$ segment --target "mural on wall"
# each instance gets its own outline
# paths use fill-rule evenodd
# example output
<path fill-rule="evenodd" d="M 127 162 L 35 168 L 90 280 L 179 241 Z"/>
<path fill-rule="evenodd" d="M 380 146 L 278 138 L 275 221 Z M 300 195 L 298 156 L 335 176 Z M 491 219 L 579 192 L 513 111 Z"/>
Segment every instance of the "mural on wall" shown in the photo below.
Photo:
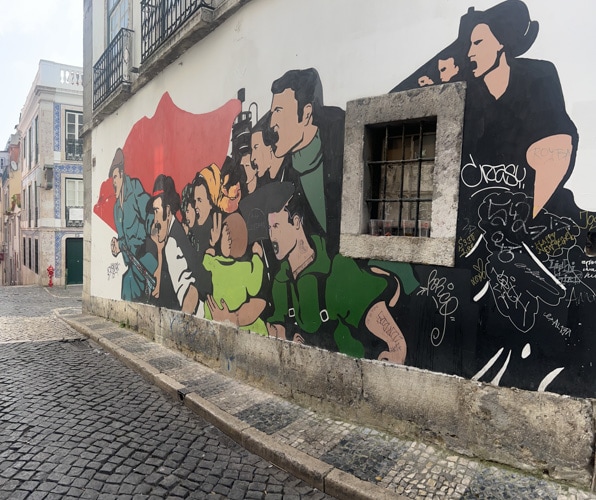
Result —
<path fill-rule="evenodd" d="M 208 115 L 187 116 L 165 94 L 154 117 L 142 120 L 134 126 L 122 149 L 117 150 L 93 211 L 116 231 L 108 249 L 115 258 L 121 253 L 126 270 L 122 274 L 121 299 L 150 303 L 219 321 L 227 320 L 247 330 L 362 357 L 371 357 L 404 364 L 408 348 L 398 321 L 397 306 L 402 295 L 411 294 L 418 284 L 410 265 L 377 261 L 362 264 L 338 254 L 343 146 L 344 110 L 323 105 L 322 84 L 316 69 L 290 70 L 272 84 L 271 109 L 259 119 L 238 108 L 239 100 Z M 188 143 L 171 132 L 176 125 L 185 126 Z M 201 124 L 214 122 L 216 116 L 221 126 L 198 130 Z M 198 144 L 199 151 L 190 151 L 189 144 Z M 190 123 L 182 124 L 179 116 L 185 116 Z M 212 145 L 212 151 L 205 151 L 205 144 Z"/>
<path fill-rule="evenodd" d="M 111 277 L 121 276 L 121 298 L 174 309 L 217 321 L 229 321 L 242 329 L 356 356 L 405 364 L 508 386 L 594 396 L 592 384 L 594 342 L 589 330 L 595 319 L 590 305 L 596 301 L 596 217 L 577 207 L 564 185 L 574 168 L 579 133 L 566 112 L 564 98 L 555 67 L 550 62 L 521 58 L 538 37 L 538 25 L 522 1 L 508 0 L 484 11 L 470 10 L 462 16 L 456 40 L 393 89 L 397 91 L 464 80 L 467 84 L 457 236 L 456 264 L 453 269 L 374 260 L 354 260 L 338 253 L 344 140 L 344 110 L 324 105 L 322 83 L 315 68 L 289 70 L 271 83 L 271 100 L 262 116 L 242 109 L 242 100 L 234 99 L 210 113 L 196 115 L 177 108 L 166 92 L 152 117 L 137 122 L 112 160 L 93 211 L 113 230 L 113 236 L 105 245 L 106 256 L 122 257 L 125 269 L 112 262 L 107 270 Z"/>
<path fill-rule="evenodd" d="M 594 320 L 589 304 L 596 300 L 596 284 L 591 268 L 592 214 L 577 208 L 571 192 L 563 187 L 573 170 L 578 146 L 578 131 L 566 111 L 564 97 L 556 69 L 549 61 L 521 58 L 538 37 L 539 23 L 531 18 L 527 6 L 519 0 L 508 0 L 483 11 L 471 8 L 461 18 L 457 40 L 396 87 L 393 91 L 460 80 L 467 81 L 465 122 L 462 158 L 456 267 L 471 270 L 470 297 L 466 298 L 479 306 L 477 349 L 478 367 L 474 379 L 526 388 L 592 395 L 594 342 L 590 333 Z"/>

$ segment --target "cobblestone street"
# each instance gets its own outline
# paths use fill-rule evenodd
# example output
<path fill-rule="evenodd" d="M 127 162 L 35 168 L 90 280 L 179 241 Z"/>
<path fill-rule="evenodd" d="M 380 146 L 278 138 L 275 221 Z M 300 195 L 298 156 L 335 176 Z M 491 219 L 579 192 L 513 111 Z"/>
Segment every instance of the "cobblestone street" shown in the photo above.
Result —
<path fill-rule="evenodd" d="M 596 495 L 555 481 L 476 460 L 431 445 L 330 418 L 216 372 L 105 318 L 81 313 L 81 287 L 48 289 L 37 287 L 0 288 L 0 492 L 0 498 L 125 498 L 180 498 L 265 499 L 332 498 L 358 499 L 573 500 L 596 499 Z M 276 466 L 292 471 L 300 480 Z"/>
<path fill-rule="evenodd" d="M 247 451 L 178 402 L 171 399 L 89 340 L 54 316 L 53 309 L 80 313 L 80 287 L 51 290 L 35 287 L 5 287 L 0 289 L 0 477 L 0 498 L 110 498 L 220 498 L 233 499 L 256 498 L 329 498 L 323 494 Z"/>

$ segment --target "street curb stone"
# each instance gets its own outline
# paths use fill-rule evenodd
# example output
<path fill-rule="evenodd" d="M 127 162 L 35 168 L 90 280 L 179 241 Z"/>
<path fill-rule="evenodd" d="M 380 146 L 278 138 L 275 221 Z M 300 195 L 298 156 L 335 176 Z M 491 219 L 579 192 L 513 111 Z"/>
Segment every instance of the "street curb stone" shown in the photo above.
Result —
<path fill-rule="evenodd" d="M 564 486 L 555 482 L 496 467 L 451 452 L 447 453 L 421 442 L 404 440 L 375 430 L 326 417 L 241 382 L 149 339 L 134 331 L 88 313 L 74 315 L 55 311 L 56 315 L 75 330 L 91 339 L 123 363 L 245 448 L 322 492 L 333 497 L 352 500 L 363 499 L 454 498 L 504 499 L 509 498 L 556 498 L 560 500 L 596 499 L 591 493 Z"/>
<path fill-rule="evenodd" d="M 188 408 L 218 428 L 238 443 L 242 443 L 242 439 L 243 433 L 250 425 L 222 410 L 218 407 L 195 393 L 190 393 L 185 396 L 184 403 Z"/>
<path fill-rule="evenodd" d="M 268 461 L 289 472 L 320 490 L 326 492 L 326 477 L 333 469 L 334 467 L 289 446 L 279 442 L 270 436 L 254 428 L 248 428 L 243 431 L 242 447 L 260 456 Z M 377 498 L 376 494 L 367 498 Z M 354 498 L 351 496 L 344 498 Z"/>

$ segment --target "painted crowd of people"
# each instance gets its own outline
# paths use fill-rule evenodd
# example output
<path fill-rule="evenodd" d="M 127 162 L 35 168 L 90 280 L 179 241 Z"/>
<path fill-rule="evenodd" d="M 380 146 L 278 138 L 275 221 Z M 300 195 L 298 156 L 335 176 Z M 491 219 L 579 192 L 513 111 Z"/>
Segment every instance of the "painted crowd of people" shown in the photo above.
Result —
<path fill-rule="evenodd" d="M 111 240 L 112 256 L 121 253 L 127 268 L 122 279 L 122 299 L 145 302 L 218 321 L 228 321 L 243 329 L 270 336 L 318 346 L 359 357 L 373 357 L 403 364 L 407 353 L 406 341 L 396 320 L 394 308 L 403 289 L 392 263 L 364 265 L 338 254 L 339 237 L 344 115 L 340 108 L 324 106 L 322 85 L 317 70 L 311 69 L 289 71 L 273 82 L 271 107 L 259 120 L 246 110 L 239 113 L 232 127 L 231 151 L 221 167 L 214 163 L 200 168 L 193 179 L 178 192 L 172 177 L 166 173 L 158 175 L 150 192 L 145 192 L 139 181 L 126 175 L 125 160 L 122 150 L 116 152 L 110 171 L 116 197 L 114 213 L 118 235 Z M 350 301 L 345 292 L 355 290 Z"/>

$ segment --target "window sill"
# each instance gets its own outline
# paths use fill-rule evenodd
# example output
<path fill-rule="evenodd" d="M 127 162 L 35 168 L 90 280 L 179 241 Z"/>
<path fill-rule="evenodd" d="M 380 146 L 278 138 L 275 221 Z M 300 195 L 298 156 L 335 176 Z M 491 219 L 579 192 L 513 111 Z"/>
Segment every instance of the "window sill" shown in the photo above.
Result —
<path fill-rule="evenodd" d="M 373 259 L 421 264 L 430 264 L 449 267 L 453 267 L 455 263 L 455 255 L 452 250 L 455 246 L 455 237 L 420 237 L 398 236 L 373 236 L 366 234 L 342 234 L 340 238 L 340 253 L 348 257 L 364 259 Z"/>

